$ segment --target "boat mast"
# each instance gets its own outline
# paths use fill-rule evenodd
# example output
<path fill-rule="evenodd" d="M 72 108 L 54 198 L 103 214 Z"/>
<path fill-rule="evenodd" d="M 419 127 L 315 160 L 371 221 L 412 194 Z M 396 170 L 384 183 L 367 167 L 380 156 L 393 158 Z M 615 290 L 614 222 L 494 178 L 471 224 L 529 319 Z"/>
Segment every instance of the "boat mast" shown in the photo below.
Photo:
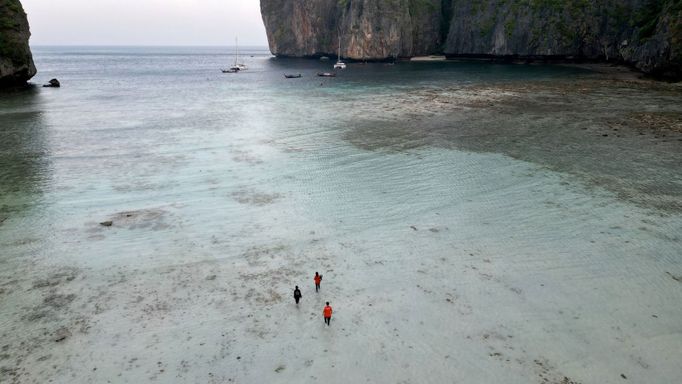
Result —
<path fill-rule="evenodd" d="M 339 25 L 338 34 L 338 47 L 337 62 L 341 62 L 341 28 Z"/>
<path fill-rule="evenodd" d="M 238 41 L 238 37 L 235 37 L 235 45 L 236 49 L 235 62 L 235 68 L 238 64 L 239 52 Z"/>

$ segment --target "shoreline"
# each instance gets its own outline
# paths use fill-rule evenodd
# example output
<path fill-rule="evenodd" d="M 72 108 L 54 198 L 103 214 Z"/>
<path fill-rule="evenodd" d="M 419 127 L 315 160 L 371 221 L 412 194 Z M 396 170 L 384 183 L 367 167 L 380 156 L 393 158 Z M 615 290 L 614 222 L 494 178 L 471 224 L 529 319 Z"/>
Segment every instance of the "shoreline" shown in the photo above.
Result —
<path fill-rule="evenodd" d="M 657 78 L 647 74 L 635 68 L 625 64 L 609 63 L 602 63 L 596 62 L 594 63 L 559 63 L 555 65 L 567 67 L 585 69 L 607 77 L 612 80 L 633 81 L 637 81 L 648 82 L 656 84 L 661 83 L 682 87 L 682 80 L 672 81 Z"/>
<path fill-rule="evenodd" d="M 604 74 L 618 74 L 620 79 L 640 79 L 672 84 L 682 84 L 682 78 L 661 76 L 647 73 L 628 63 L 565 57 L 535 57 L 479 55 L 461 55 L 435 54 L 409 57 L 395 57 L 359 59 L 341 57 L 347 63 L 398 63 L 402 62 L 421 63 L 438 62 L 442 63 L 453 62 L 477 62 L 522 65 L 553 65 L 589 69 Z M 337 55 L 327 55 L 319 54 L 304 56 L 272 55 L 274 58 L 320 60 L 324 57 L 332 60 Z"/>

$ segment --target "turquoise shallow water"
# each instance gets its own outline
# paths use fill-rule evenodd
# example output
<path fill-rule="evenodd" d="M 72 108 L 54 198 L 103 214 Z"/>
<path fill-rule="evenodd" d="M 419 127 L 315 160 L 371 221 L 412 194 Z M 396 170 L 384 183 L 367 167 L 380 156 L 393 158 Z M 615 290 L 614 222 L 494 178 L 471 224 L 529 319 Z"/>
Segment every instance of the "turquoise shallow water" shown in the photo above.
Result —
<path fill-rule="evenodd" d="M 374 303 L 378 316 L 352 322 L 358 333 L 333 347 L 355 381 L 387 374 L 353 360 L 353 352 L 370 338 L 409 361 L 424 355 L 453 355 L 452 364 L 423 363 L 435 382 L 466 373 L 488 383 L 507 372 L 497 361 L 482 364 L 475 356 L 497 353 L 471 343 L 492 331 L 513 333 L 526 354 L 508 380 L 521 383 L 536 375 L 531 361 L 543 353 L 558 372 L 594 382 L 620 382 L 619 371 L 643 360 L 628 376 L 660 383 L 678 375 L 680 369 L 665 356 L 681 341 L 680 285 L 682 244 L 680 136 L 673 131 L 654 132 L 622 118 L 631 112 L 661 113 L 676 120 L 682 106 L 679 90 L 605 81 L 585 70 L 565 67 L 462 63 L 353 64 L 335 79 L 319 79 L 314 73 L 329 69 L 331 62 L 274 59 L 261 49 L 244 49 L 249 70 L 235 75 L 218 71 L 231 63 L 230 48 L 36 47 L 37 84 L 58 76 L 62 89 L 37 88 L 0 94 L 0 289 L 3 296 L 0 326 L 14 353 L 0 362 L 28 382 L 52 378 L 62 383 L 75 372 L 86 382 L 118 377 L 120 382 L 148 379 L 157 357 L 143 354 L 141 368 L 124 364 L 139 349 L 159 346 L 169 351 L 178 379 L 205 380 L 208 369 L 224 377 L 277 383 L 260 364 L 274 357 L 306 355 L 292 336 L 307 333 L 251 318 L 264 308 L 276 319 L 285 319 L 283 299 L 252 296 L 252 288 L 285 292 L 316 267 L 343 284 L 331 296 L 345 305 L 347 320 Z M 195 368 L 184 369 L 174 339 L 190 328 L 211 342 L 216 318 L 233 325 L 234 341 L 216 345 L 215 355 L 226 356 L 235 348 L 249 351 L 251 368 L 243 368 L 189 349 Z M 376 329 L 402 316 L 414 327 L 431 325 L 423 334 L 405 334 L 418 348 L 404 353 L 404 341 Z M 39 342 L 57 327 L 90 326 L 64 347 Z M 78 275 L 50 290 L 76 295 L 57 307 L 40 281 Z M 420 375 L 420 368 L 404 368 L 399 358 L 389 377 L 396 381 Z M 440 308 L 446 298 L 431 298 L 433 292 L 453 292 L 447 299 L 458 303 L 447 317 Z M 217 274 L 225 287 L 207 289 L 206 275 Z M 165 341 L 154 341 L 141 324 L 158 327 Z M 108 352 L 111 356 L 94 374 L 89 363 Z M 303 79 L 285 80 L 282 73 L 303 73 Z M 660 334 L 672 335 L 667 342 L 653 343 Z M 98 225 L 113 219 L 111 229 Z M 553 350 L 554 343 L 563 343 L 565 349 Z M 199 325 L 198 312 L 209 324 Z M 326 370 L 313 364 L 316 375 Z"/>
<path fill-rule="evenodd" d="M 302 60 L 275 60 L 262 50 L 247 49 L 244 53 L 251 69 L 238 75 L 224 75 L 217 70 L 231 61 L 228 48 L 36 48 L 36 59 L 42 71 L 35 82 L 57 76 L 65 84 L 60 90 L 37 89 L 4 96 L 2 101 L 3 147 L 2 196 L 6 219 L 5 228 L 22 227 L 73 230 L 90 221 L 101 221 L 109 214 L 155 206 L 181 205 L 183 220 L 205 213 L 216 215 L 218 206 L 233 220 L 245 220 L 253 205 L 237 203 L 230 195 L 243 192 L 276 196 L 288 209 L 303 208 L 310 212 L 336 208 L 332 198 L 328 204 L 318 201 L 333 192 L 373 206 L 369 196 L 355 194 L 354 187 L 361 186 L 365 193 L 378 193 L 375 185 L 371 187 L 359 180 L 335 180 L 335 176 L 373 179 L 386 163 L 388 183 L 407 180 L 416 169 L 407 156 L 406 163 L 352 146 L 342 137 L 349 127 L 347 114 L 356 113 L 352 105 L 358 99 L 444 85 L 560 77 L 580 71 L 547 67 L 528 68 L 502 65 L 444 64 L 357 65 L 332 81 L 314 77 L 316 72 L 324 70 L 331 64 Z M 423 209 L 405 204 L 409 193 L 373 215 L 375 220 L 384 220 L 386 214 Z M 196 226 L 183 230 L 216 235 L 237 230 L 243 223 L 231 223 L 232 230 L 218 229 L 216 221 L 204 220 Z M 305 73 L 303 80 L 284 80 L 283 72 Z M 316 198 L 314 206 L 302 207 L 298 199 Z M 374 118 L 379 110 L 364 112 L 363 117 Z M 387 185 L 384 192 L 401 193 Z M 32 237 L 43 239 L 46 234 L 36 233 Z M 414 186 L 429 190 L 428 183 Z M 352 211 L 363 211 L 365 207 L 355 206 Z M 131 239 L 122 239 L 121 246 Z"/>

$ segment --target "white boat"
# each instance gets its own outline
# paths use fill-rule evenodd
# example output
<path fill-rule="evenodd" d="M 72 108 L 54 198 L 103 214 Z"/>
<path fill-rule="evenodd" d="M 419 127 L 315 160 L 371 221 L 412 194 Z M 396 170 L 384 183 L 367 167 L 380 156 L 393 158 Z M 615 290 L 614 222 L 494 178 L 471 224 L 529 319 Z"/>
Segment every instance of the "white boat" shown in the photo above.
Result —
<path fill-rule="evenodd" d="M 334 69 L 346 69 L 347 65 L 341 60 L 341 36 L 339 33 L 339 44 L 338 48 L 337 61 L 335 65 L 334 64 Z"/>
<path fill-rule="evenodd" d="M 235 63 L 233 67 L 232 68 L 240 70 L 245 70 L 249 68 L 243 63 L 240 63 L 239 60 L 239 48 L 238 39 L 236 36 L 235 40 L 236 52 L 235 59 Z"/>
<path fill-rule="evenodd" d="M 249 68 L 244 64 L 239 62 L 239 51 L 238 38 L 235 38 L 235 48 L 236 46 L 235 60 L 234 65 L 233 65 L 227 70 L 222 70 L 223 73 L 237 73 L 244 70 L 246 70 Z"/>

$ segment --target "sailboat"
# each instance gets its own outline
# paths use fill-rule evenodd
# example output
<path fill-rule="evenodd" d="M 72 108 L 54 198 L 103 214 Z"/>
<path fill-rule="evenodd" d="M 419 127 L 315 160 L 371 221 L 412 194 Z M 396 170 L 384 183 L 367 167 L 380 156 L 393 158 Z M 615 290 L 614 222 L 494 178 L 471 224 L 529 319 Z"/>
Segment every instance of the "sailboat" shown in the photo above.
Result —
<path fill-rule="evenodd" d="M 235 38 L 235 44 L 236 50 L 235 57 L 235 61 L 233 66 L 226 70 L 224 69 L 221 71 L 224 73 L 236 73 L 249 68 L 244 64 L 239 62 L 239 51 L 238 38 Z"/>
<path fill-rule="evenodd" d="M 346 65 L 341 59 L 341 34 L 339 34 L 339 40 L 337 60 L 336 64 L 334 65 L 334 69 L 346 69 L 347 66 Z"/>

